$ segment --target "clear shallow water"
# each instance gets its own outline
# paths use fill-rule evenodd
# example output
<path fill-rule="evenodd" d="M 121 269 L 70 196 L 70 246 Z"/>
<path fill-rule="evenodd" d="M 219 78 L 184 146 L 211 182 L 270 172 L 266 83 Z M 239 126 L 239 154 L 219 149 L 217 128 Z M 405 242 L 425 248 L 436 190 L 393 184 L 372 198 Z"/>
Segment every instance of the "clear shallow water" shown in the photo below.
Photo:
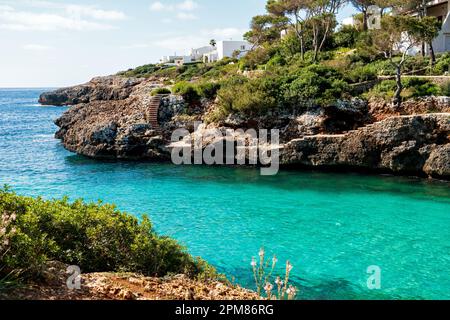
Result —
<path fill-rule="evenodd" d="M 280 262 L 290 259 L 294 266 L 293 277 L 300 290 L 300 298 L 315 299 L 450 299 L 450 184 L 407 178 L 360 175 L 285 171 L 274 177 L 261 177 L 258 170 L 234 168 L 180 167 L 164 164 L 105 162 L 95 161 L 68 153 L 53 136 L 56 129 L 53 122 L 65 109 L 37 106 L 37 97 L 42 90 L 0 90 L 0 184 L 9 184 L 20 194 L 58 198 L 64 195 L 116 203 L 119 208 L 134 214 L 148 213 L 160 233 L 174 237 L 186 245 L 192 254 L 202 256 L 231 278 L 236 276 L 236 282 L 249 287 L 253 286 L 250 263 L 251 257 L 257 254 L 261 245 L 269 252 L 278 255 Z M 371 264 L 382 267 L 382 291 L 368 291 L 366 270 Z"/>

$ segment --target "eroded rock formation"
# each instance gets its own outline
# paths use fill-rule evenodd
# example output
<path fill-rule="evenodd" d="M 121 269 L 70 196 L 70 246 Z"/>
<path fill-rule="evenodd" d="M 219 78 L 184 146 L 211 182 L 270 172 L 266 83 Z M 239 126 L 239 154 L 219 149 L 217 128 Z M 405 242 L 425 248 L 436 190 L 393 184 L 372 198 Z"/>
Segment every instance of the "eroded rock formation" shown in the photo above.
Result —
<path fill-rule="evenodd" d="M 299 115 L 271 115 L 255 119 L 245 119 L 234 114 L 222 122 L 208 126 L 224 131 L 228 128 L 278 128 L 281 133 L 281 162 L 285 165 L 299 165 L 309 167 L 339 168 L 344 167 L 446 179 L 450 179 L 450 102 L 448 98 L 432 98 L 405 102 L 401 110 L 394 110 L 388 105 L 374 101 L 355 100 L 324 108 L 312 108 Z M 97 158 L 157 160 L 170 161 L 170 138 L 173 129 L 184 128 L 193 133 L 195 121 L 201 120 L 213 103 L 204 101 L 201 106 L 189 107 L 180 96 L 167 96 L 161 102 L 158 119 L 160 128 L 153 128 L 148 118 L 148 107 L 152 98 L 149 92 L 162 84 L 151 80 L 108 77 L 95 79 L 87 84 L 43 94 L 40 103 L 59 105 L 74 105 L 55 122 L 60 128 L 56 135 L 68 150 L 90 157 Z"/>

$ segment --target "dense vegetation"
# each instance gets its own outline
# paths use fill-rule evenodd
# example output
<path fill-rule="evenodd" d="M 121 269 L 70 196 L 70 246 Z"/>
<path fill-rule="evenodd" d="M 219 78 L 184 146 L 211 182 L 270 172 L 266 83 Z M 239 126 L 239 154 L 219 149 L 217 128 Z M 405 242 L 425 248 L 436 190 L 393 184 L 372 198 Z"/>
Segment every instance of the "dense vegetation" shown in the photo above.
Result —
<path fill-rule="evenodd" d="M 233 112 L 250 117 L 272 113 L 295 113 L 312 106 L 326 106 L 354 97 L 386 99 L 398 107 L 403 100 L 431 95 L 448 94 L 449 84 L 439 86 L 426 79 L 405 78 L 405 74 L 418 75 L 444 75 L 450 71 L 450 53 L 436 56 L 433 50 L 427 55 L 409 56 L 394 48 L 400 44 L 404 50 L 416 46 L 427 45 L 432 49 L 431 42 L 440 30 L 440 25 L 435 18 L 423 14 L 423 1 L 415 0 L 402 1 L 396 0 L 320 0 L 268 0 L 266 14 L 253 17 L 249 30 L 244 36 L 255 48 L 239 60 L 230 58 L 214 63 L 205 64 L 201 63 L 184 65 L 180 67 L 146 66 L 125 73 L 136 76 L 159 77 L 165 80 L 168 86 L 173 86 L 172 92 L 184 96 L 190 104 L 202 98 L 217 99 L 217 105 L 214 111 L 208 115 L 209 120 L 221 120 Z M 355 26 L 337 26 L 336 15 L 344 4 L 350 2 L 362 13 L 355 17 L 358 22 Z M 370 29 L 368 8 L 372 5 L 378 5 L 384 14 L 379 29 Z M 364 93 L 354 89 L 358 84 L 374 80 L 374 86 Z M 392 16 L 385 13 L 394 10 L 398 12 L 413 10 L 419 12 L 419 16 L 398 15 Z M 379 76 L 390 78 L 383 81 Z"/>
<path fill-rule="evenodd" d="M 194 258 L 187 253 L 186 249 L 170 238 L 158 236 L 153 230 L 150 220 L 145 216 L 140 220 L 126 213 L 120 212 L 113 206 L 100 203 L 84 203 L 81 199 L 71 203 L 66 199 L 49 201 L 20 196 L 3 187 L 0 191 L 0 289 L 18 274 L 22 278 L 39 278 L 47 261 L 59 261 L 67 264 L 79 266 L 83 272 L 134 272 L 149 276 L 163 276 L 170 273 L 182 273 L 194 277 L 210 278 L 216 275 L 214 269 L 200 259 Z"/>

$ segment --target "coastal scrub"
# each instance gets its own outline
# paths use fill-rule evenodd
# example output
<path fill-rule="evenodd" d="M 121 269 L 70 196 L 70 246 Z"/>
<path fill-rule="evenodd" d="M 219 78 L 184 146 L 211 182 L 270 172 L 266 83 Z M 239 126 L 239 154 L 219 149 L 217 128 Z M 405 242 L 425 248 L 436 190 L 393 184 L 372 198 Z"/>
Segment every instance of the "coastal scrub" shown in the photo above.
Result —
<path fill-rule="evenodd" d="M 2 216 L 1 235 L 2 245 L 0 255 L 0 279 L 5 278 L 13 272 L 21 271 L 21 277 L 33 279 L 38 279 L 47 262 L 58 261 L 66 264 L 79 266 L 83 272 L 131 272 L 149 276 L 164 276 L 168 274 L 184 274 L 193 278 L 212 279 L 217 277 L 215 270 L 201 259 L 192 257 L 187 250 L 173 239 L 157 235 L 154 231 L 149 218 L 144 215 L 140 221 L 129 214 L 117 210 L 115 206 L 101 203 L 86 203 L 81 200 L 70 202 L 67 198 L 49 201 L 44 199 L 20 196 L 5 187 L 0 190 L 0 212 Z"/>

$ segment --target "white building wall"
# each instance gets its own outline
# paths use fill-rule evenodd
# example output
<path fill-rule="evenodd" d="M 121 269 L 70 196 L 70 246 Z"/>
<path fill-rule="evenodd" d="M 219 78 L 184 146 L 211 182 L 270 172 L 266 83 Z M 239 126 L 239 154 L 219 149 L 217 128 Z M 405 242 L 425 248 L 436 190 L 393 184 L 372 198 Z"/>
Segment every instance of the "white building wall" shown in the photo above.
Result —
<path fill-rule="evenodd" d="M 245 41 L 220 41 L 217 45 L 218 57 L 219 61 L 226 57 L 232 57 L 234 52 L 237 50 L 241 51 L 240 57 L 244 56 L 247 52 L 251 50 L 252 46 L 249 42 Z"/>
<path fill-rule="evenodd" d="M 163 56 L 160 60 L 161 63 L 173 63 L 177 61 L 181 61 L 182 64 L 192 62 L 192 57 L 190 56 Z"/>
<path fill-rule="evenodd" d="M 203 47 L 190 49 L 189 56 L 191 56 L 193 61 L 194 60 L 196 61 L 198 60 L 202 60 L 202 59 L 205 53 L 206 54 L 216 50 L 214 47 L 210 46 L 205 46 Z"/>
<path fill-rule="evenodd" d="M 442 28 L 441 32 L 440 32 L 438 37 L 433 41 L 433 47 L 436 53 L 450 52 L 450 11 L 447 15 Z"/>

